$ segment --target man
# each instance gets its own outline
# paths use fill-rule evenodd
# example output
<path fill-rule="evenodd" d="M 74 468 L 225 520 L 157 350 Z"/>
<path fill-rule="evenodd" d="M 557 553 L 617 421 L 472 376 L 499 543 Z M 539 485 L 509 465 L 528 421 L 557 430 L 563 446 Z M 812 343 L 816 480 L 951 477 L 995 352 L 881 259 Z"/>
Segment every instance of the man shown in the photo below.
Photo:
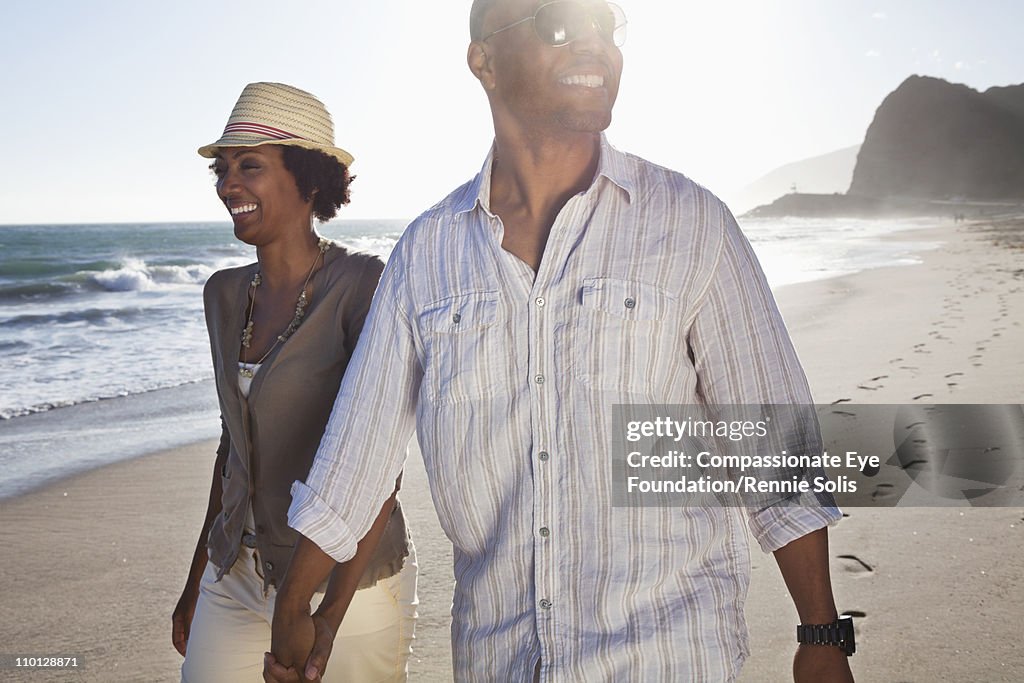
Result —
<path fill-rule="evenodd" d="M 488 96 L 495 130 L 495 143 L 479 175 L 412 223 L 392 254 L 309 479 L 293 486 L 290 524 L 304 535 L 276 605 L 274 652 L 282 664 L 302 667 L 316 632 L 305 609 L 311 592 L 336 561 L 351 559 L 391 491 L 415 424 L 441 526 L 453 543 L 456 577 L 451 638 L 456 681 L 726 681 L 735 678 L 748 651 L 742 608 L 749 577 L 744 521 L 765 550 L 774 552 L 804 624 L 828 624 L 837 618 L 829 580 L 826 526 L 840 516 L 834 507 L 808 504 L 743 511 L 727 507 L 693 509 L 612 506 L 608 438 L 613 404 L 810 404 L 809 389 L 760 269 L 728 210 L 711 194 L 682 176 L 613 149 L 601 135 L 610 122 L 622 68 L 621 35 L 626 21 L 614 4 L 593 1 L 475 0 L 467 62 Z M 852 681 L 845 653 L 836 646 L 800 645 L 793 665 L 799 681 Z M 308 677 L 323 665 L 323 653 L 313 652 Z"/>

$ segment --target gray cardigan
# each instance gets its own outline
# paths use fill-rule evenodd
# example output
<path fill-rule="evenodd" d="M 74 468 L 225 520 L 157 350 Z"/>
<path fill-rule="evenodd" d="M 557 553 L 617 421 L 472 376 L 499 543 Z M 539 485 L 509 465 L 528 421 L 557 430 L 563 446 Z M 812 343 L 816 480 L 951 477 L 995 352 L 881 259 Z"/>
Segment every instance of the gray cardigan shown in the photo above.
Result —
<path fill-rule="evenodd" d="M 266 586 L 281 586 L 299 535 L 286 524 L 292 481 L 305 479 L 315 456 L 345 370 L 353 352 L 384 264 L 376 256 L 350 252 L 336 243 L 324 254 L 324 264 L 311 280 L 312 297 L 304 320 L 294 334 L 267 357 L 253 380 L 248 400 L 238 390 L 238 364 L 241 333 L 247 312 L 249 287 L 258 264 L 219 271 L 209 278 L 203 294 L 223 427 L 218 454 L 227 456 L 222 472 L 223 510 L 212 525 L 208 541 L 210 559 L 218 569 L 218 580 L 228 572 L 238 557 L 248 500 L 251 494 L 257 549 Z M 377 550 L 359 584 L 361 589 L 400 572 L 409 544 L 403 511 L 397 506 Z"/>

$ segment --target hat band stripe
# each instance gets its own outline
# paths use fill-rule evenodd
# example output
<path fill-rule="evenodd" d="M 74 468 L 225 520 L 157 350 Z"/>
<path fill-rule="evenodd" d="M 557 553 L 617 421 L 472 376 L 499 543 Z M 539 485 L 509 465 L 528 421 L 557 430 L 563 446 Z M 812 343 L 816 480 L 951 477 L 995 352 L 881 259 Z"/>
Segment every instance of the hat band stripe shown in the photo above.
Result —
<path fill-rule="evenodd" d="M 275 139 L 305 139 L 300 136 L 275 128 L 261 124 L 250 122 L 234 122 L 228 124 L 224 130 L 224 135 L 241 132 L 260 134 Z"/>

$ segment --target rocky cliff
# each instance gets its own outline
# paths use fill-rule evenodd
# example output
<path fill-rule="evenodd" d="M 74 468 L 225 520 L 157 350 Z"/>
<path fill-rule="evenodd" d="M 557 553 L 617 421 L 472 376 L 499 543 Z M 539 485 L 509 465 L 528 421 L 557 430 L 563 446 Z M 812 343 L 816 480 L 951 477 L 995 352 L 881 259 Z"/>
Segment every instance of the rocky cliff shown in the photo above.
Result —
<path fill-rule="evenodd" d="M 868 130 L 855 167 L 849 194 L 867 197 L 910 197 L 922 199 L 1004 199 L 1024 197 L 1024 85 L 992 88 L 982 93 L 968 87 L 929 77 L 912 76 L 885 98 Z"/>

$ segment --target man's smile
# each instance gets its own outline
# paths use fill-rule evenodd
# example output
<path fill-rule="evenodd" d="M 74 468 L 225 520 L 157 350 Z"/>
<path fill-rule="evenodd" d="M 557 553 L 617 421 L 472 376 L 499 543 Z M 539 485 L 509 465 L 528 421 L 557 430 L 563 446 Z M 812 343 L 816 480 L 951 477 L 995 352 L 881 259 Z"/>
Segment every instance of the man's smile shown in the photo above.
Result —
<path fill-rule="evenodd" d="M 580 86 L 590 88 L 600 88 L 604 86 L 604 77 L 599 75 L 583 74 L 563 76 L 559 79 L 559 83 L 571 86 Z"/>

